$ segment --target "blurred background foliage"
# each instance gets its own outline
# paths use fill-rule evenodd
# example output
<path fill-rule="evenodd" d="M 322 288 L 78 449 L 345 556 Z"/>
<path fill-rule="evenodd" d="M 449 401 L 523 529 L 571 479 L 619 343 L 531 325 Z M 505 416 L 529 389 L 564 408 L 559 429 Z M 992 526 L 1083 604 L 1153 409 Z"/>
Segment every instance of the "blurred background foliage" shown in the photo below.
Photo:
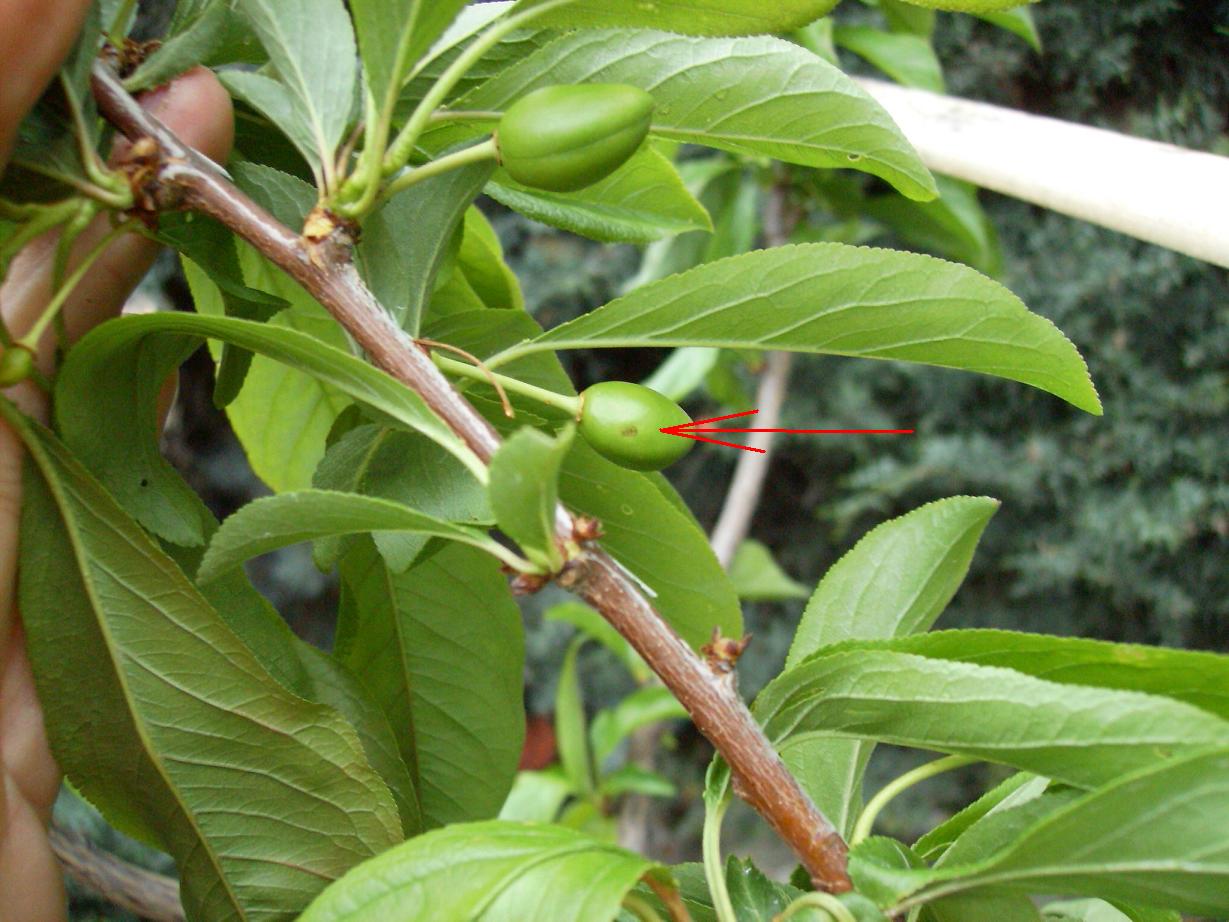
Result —
<path fill-rule="evenodd" d="M 1088 417 L 1030 388 L 954 372 L 829 357 L 797 361 L 783 425 L 813 427 L 902 425 L 919 430 L 915 438 L 787 438 L 779 443 L 753 532 L 793 578 L 812 587 L 830 564 L 872 526 L 938 497 L 982 493 L 1002 499 L 965 585 L 939 626 L 990 626 L 1229 651 L 1229 274 L 1217 268 L 1005 198 L 982 192 L 981 201 L 1001 242 L 1003 282 L 1070 336 L 1086 357 L 1105 404 L 1104 418 Z M 950 93 L 1229 155 L 1229 0 L 1142 0 L 1120 5 L 1096 0 L 1048 0 L 1032 8 L 1044 52 L 980 20 L 940 13 L 934 42 Z M 490 213 L 539 322 L 551 326 L 613 298 L 640 267 L 639 250 L 588 243 L 492 207 Z M 165 438 L 167 453 L 220 516 L 261 492 L 222 416 L 212 408 L 210 363 L 198 354 L 181 375 L 181 399 Z M 261 560 L 255 577 L 301 635 L 327 645 L 335 599 L 334 581 L 312 569 L 309 553 L 293 550 Z M 708 751 L 700 739 L 682 731 L 658 758 L 658 768 L 675 779 L 681 796 L 658 811 L 672 841 L 657 843 L 660 858 L 686 857 L 701 816 L 695 808 Z M 541 610 L 560 598 L 548 592 L 528 605 L 529 653 L 527 704 L 534 713 L 549 713 L 571 627 L 541 620 Z M 747 605 L 753 642 L 742 663 L 742 688 L 750 695 L 779 668 L 803 601 Z M 966 770 L 900 798 L 884 817 L 885 831 L 906 836 L 961 806 L 986 777 Z M 715 520 L 737 453 L 715 447 L 693 453 L 671 476 L 706 526 Z M 642 380 L 666 355 L 642 349 L 568 355 L 578 387 L 606 379 Z M 633 687 L 623 668 L 591 644 L 580 659 L 589 710 L 610 704 Z M 166 258 L 143 288 L 143 298 L 188 309 L 190 301 L 172 260 Z M 142 853 L 115 839 L 79 802 L 64 797 L 57 815 L 131 858 Z M 801 232 L 821 236 L 846 220 L 808 201 Z M 761 838 L 749 815 L 726 822 L 740 854 Z M 885 749 L 871 787 L 920 759 Z M 843 25 L 875 23 L 878 11 L 847 1 L 835 14 Z M 754 392 L 754 376 L 741 367 L 724 379 L 721 397 Z M 87 896 L 74 893 L 74 919 L 117 918 Z M 877 228 L 859 225 L 852 232 L 879 245 L 906 245 Z M 842 63 L 855 72 L 873 73 L 862 60 L 841 51 Z M 885 191 L 866 180 L 851 178 L 860 193 Z M 719 403 L 690 403 L 695 413 Z"/>

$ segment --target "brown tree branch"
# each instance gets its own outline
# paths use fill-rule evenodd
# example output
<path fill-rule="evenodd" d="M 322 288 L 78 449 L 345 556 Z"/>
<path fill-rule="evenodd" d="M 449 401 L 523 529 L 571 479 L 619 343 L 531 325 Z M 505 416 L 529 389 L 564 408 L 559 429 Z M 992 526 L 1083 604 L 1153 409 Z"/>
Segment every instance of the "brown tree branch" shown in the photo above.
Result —
<path fill-rule="evenodd" d="M 184 922 L 185 917 L 180 898 L 178 882 L 174 879 L 133 865 L 108 852 L 97 849 L 81 836 L 54 824 L 50 831 L 50 840 L 54 851 L 69 877 L 116 906 L 152 922 Z"/>
<path fill-rule="evenodd" d="M 228 181 L 221 169 L 184 144 L 136 103 L 107 66 L 99 62 L 94 68 L 93 87 L 101 114 L 133 141 L 151 138 L 159 148 L 160 166 L 153 186 L 146 190 L 160 209 L 191 209 L 218 219 L 295 279 L 334 316 L 379 367 L 416 392 L 484 461 L 489 459 L 500 443 L 492 427 L 451 385 L 430 360 L 394 322 L 366 288 L 351 262 L 349 242 L 341 232 L 309 240 L 288 230 Z M 572 560 L 557 580 L 599 611 L 633 646 L 690 713 L 696 725 L 732 767 L 738 791 L 792 847 L 819 887 L 833 891 L 849 890 L 845 843 L 792 777 L 727 678 L 714 673 L 665 622 L 640 593 L 628 574 L 600 548 L 593 547 Z M 562 508 L 556 517 L 561 535 L 571 536 L 573 518 Z"/>

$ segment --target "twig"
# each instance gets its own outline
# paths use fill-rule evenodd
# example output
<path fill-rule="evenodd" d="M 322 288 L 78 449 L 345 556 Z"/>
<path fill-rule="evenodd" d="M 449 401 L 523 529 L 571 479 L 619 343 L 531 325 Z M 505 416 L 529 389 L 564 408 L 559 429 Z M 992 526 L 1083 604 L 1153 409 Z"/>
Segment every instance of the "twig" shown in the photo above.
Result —
<path fill-rule="evenodd" d="M 83 837 L 58 825 L 52 825 L 49 835 L 52 847 L 68 875 L 81 885 L 99 895 L 114 905 L 152 922 L 184 922 L 185 918 L 180 899 L 179 884 L 175 879 L 139 867 L 94 847 Z"/>
<path fill-rule="evenodd" d="M 763 450 L 766 454 L 746 453 L 739 457 L 720 515 L 709 540 L 722 567 L 728 568 L 738 548 L 747 537 L 754 514 L 758 506 L 769 468 L 769 462 L 776 435 L 770 432 L 756 432 L 749 434 L 745 445 Z M 758 410 L 755 427 L 778 428 L 785 395 L 788 387 L 793 355 L 785 352 L 769 352 L 757 389 L 756 406 Z"/>
<path fill-rule="evenodd" d="M 746 452 L 739 458 L 726 498 L 710 539 L 714 552 L 724 568 L 728 568 L 738 548 L 746 538 L 761 496 L 776 435 L 771 432 L 755 432 L 750 434 L 746 443 L 750 447 L 761 449 L 763 454 Z M 766 357 L 764 370 L 758 385 L 756 403 L 756 428 L 778 428 L 782 407 L 789 383 L 792 355 L 786 352 L 769 352 Z M 779 174 L 770 192 L 763 216 L 765 242 L 773 248 L 787 243 L 797 219 L 789 210 L 787 177 Z"/>
<path fill-rule="evenodd" d="M 499 444 L 498 436 L 482 416 L 454 389 L 430 359 L 394 322 L 363 284 L 350 259 L 350 246 L 343 233 L 309 241 L 287 229 L 224 178 L 218 168 L 180 141 L 127 94 L 113 72 L 101 62 L 94 65 L 93 88 L 101 113 L 130 139 L 151 138 L 159 145 L 163 162 L 152 193 L 161 209 L 193 209 L 219 220 L 289 274 L 338 320 L 376 365 L 415 391 L 483 461 L 489 460 Z M 596 545 L 570 561 L 557 580 L 595 608 L 629 641 L 689 712 L 695 724 L 729 763 L 744 797 L 792 847 L 822 890 L 849 890 L 845 843 L 792 777 L 734 689 L 720 679 L 660 617 L 619 565 Z M 561 507 L 555 515 L 561 538 L 571 537 L 574 521 Z"/>

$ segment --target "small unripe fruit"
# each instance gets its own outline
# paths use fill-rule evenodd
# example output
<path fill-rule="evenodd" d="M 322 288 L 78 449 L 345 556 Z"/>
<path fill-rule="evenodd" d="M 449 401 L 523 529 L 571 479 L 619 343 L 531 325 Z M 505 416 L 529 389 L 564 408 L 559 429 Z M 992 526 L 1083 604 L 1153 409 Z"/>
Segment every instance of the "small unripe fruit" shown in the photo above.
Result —
<path fill-rule="evenodd" d="M 28 378 L 33 370 L 33 355 L 29 350 L 21 346 L 13 345 L 6 349 L 0 357 L 0 388 L 6 388 L 14 385 Z"/>
<path fill-rule="evenodd" d="M 660 470 L 683 457 L 695 443 L 691 440 L 661 432 L 660 429 L 690 423 L 690 418 L 677 404 L 647 387 L 627 382 L 603 382 L 590 387 L 581 394 L 582 408 L 579 423 L 579 431 L 589 444 L 604 457 L 624 467 L 642 471 Z"/>
<path fill-rule="evenodd" d="M 560 192 L 576 191 L 600 181 L 622 166 L 642 144 L 650 127 L 655 100 L 648 93 L 634 86 L 619 84 L 582 84 L 545 87 L 530 93 L 511 105 L 501 120 L 496 137 L 500 163 L 514 180 L 532 188 Z"/>

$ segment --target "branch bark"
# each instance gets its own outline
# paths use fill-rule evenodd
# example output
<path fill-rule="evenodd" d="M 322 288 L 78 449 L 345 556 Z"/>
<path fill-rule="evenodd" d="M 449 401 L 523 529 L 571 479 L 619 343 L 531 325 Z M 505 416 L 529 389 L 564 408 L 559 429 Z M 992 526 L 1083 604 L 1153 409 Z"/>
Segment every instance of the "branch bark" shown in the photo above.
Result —
<path fill-rule="evenodd" d="M 221 169 L 187 146 L 136 103 L 107 66 L 98 61 L 93 71 L 93 89 L 101 114 L 133 141 L 150 137 L 159 147 L 160 167 L 151 193 L 160 209 L 192 209 L 219 220 L 289 274 L 335 317 L 376 365 L 413 390 L 485 461 L 490 459 L 500 440 L 490 425 L 450 384 L 432 362 L 393 321 L 364 285 L 350 259 L 350 246 L 336 234 L 322 241 L 306 240 L 283 226 L 228 181 Z M 619 565 L 596 545 L 569 563 L 557 581 L 593 606 L 625 637 L 690 713 L 694 722 L 731 766 L 738 792 L 757 810 L 794 850 L 820 889 L 838 892 L 850 889 L 846 846 L 838 832 L 808 798 L 778 756 L 730 682 L 713 671 L 662 619 Z M 561 508 L 556 516 L 560 534 L 570 537 L 573 517 Z"/>
<path fill-rule="evenodd" d="M 184 922 L 185 917 L 181 903 L 178 882 L 172 878 L 133 865 L 107 852 L 98 850 L 82 837 L 54 824 L 50 832 L 51 846 L 69 877 L 116 906 L 153 922 Z"/>

